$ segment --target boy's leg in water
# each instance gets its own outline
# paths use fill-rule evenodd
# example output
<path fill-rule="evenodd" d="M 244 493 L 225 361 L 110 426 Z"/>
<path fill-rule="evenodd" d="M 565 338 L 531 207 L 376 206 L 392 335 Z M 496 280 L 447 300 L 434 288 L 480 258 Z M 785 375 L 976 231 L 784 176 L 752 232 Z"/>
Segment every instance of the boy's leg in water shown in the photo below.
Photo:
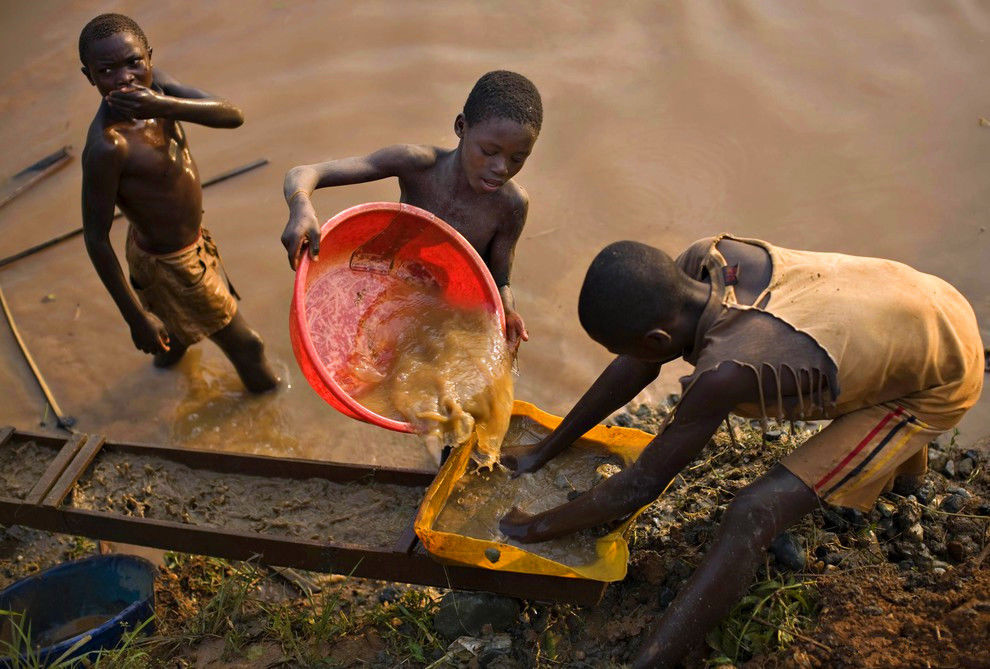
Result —
<path fill-rule="evenodd" d="M 264 345 L 262 339 L 247 323 L 238 310 L 228 325 L 210 337 L 223 351 L 233 364 L 244 385 L 249 391 L 258 393 L 270 390 L 277 386 L 279 380 L 269 366 L 264 354 Z"/>
<path fill-rule="evenodd" d="M 154 354 L 153 359 L 153 365 L 158 368 L 167 368 L 179 362 L 189 347 L 178 343 L 176 338 L 170 334 L 169 337 L 169 350 Z"/>
<path fill-rule="evenodd" d="M 819 505 L 818 498 L 808 486 L 778 463 L 770 472 L 742 490 L 726 510 L 712 546 L 663 616 L 655 633 L 641 648 L 635 662 L 634 667 L 674 667 L 693 647 L 701 642 L 708 631 L 726 615 L 747 590 L 773 538 Z"/>

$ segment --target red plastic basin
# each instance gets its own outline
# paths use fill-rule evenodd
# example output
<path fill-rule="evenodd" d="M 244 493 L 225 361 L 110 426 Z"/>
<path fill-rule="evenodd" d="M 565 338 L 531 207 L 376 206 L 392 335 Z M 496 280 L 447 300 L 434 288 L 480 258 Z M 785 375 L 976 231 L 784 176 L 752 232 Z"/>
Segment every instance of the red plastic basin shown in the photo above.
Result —
<path fill-rule="evenodd" d="M 464 307 L 482 307 L 495 314 L 504 332 L 504 314 L 498 290 L 484 262 L 464 237 L 436 216 L 417 207 L 401 203 L 375 202 L 352 207 L 341 212 L 326 222 L 321 231 L 320 254 L 316 262 L 305 254 L 297 269 L 290 311 L 290 338 L 296 359 L 308 383 L 329 404 L 347 416 L 397 431 L 415 432 L 410 423 L 382 416 L 368 409 L 350 395 L 361 385 L 351 365 L 359 334 L 390 308 L 390 293 L 402 282 L 404 290 L 408 290 L 410 272 L 438 287 L 447 303 Z M 394 250 L 394 262 L 388 274 L 350 269 L 351 257 L 354 251 L 387 229 L 387 234 L 375 240 L 376 247 L 397 234 L 406 242 Z"/>

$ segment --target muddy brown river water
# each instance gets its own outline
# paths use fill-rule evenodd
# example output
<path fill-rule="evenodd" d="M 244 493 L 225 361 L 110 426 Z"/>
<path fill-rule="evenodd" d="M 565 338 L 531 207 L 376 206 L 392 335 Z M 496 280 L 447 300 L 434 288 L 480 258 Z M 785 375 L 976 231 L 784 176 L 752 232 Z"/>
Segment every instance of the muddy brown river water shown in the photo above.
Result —
<path fill-rule="evenodd" d="M 128 0 L 112 6 L 135 17 L 150 37 L 156 67 L 241 105 L 248 121 L 236 131 L 185 126 L 204 178 L 264 155 L 271 165 L 205 191 L 205 216 L 243 299 L 242 312 L 263 336 L 288 386 L 270 397 L 246 397 L 228 363 L 210 343 L 199 345 L 175 370 L 159 371 L 132 346 L 126 327 L 92 269 L 80 238 L 0 270 L 0 281 L 31 350 L 65 411 L 79 418 L 79 429 L 127 440 L 406 466 L 428 466 L 431 460 L 416 437 L 385 432 L 338 415 L 308 389 L 292 358 L 286 327 L 292 277 L 278 238 L 287 217 L 280 186 L 284 171 L 295 164 L 366 152 L 394 141 L 453 145 L 452 121 L 477 76 L 493 68 L 525 72 L 541 90 L 546 111 L 543 132 L 518 179 L 531 193 L 529 220 L 516 254 L 512 288 L 531 335 L 521 352 L 515 396 L 558 414 L 567 410 L 610 358 L 584 335 L 576 316 L 576 299 L 585 267 L 600 247 L 621 237 L 646 241 L 674 253 L 696 238 L 726 230 L 788 246 L 891 257 L 947 278 L 973 302 L 985 341 L 990 339 L 990 294 L 986 262 L 990 255 L 990 126 L 990 89 L 983 84 L 990 55 L 990 5 L 976 2 L 626 2 L 304 2 L 259 1 L 198 3 Z M 59 2 L 0 2 L 0 177 L 6 177 L 66 143 L 80 151 L 99 96 L 80 74 L 75 45 L 82 25 L 109 5 L 94 0 Z M 79 159 L 0 211 L 0 258 L 79 225 Z M 33 428 L 44 416 L 44 402 L 5 327 L 0 327 L 0 422 Z M 323 219 L 356 202 L 398 199 L 394 181 L 317 192 L 314 201 Z M 962 424 L 964 440 L 990 432 L 990 401 L 984 399 Z M 687 365 L 672 365 L 643 397 L 656 399 L 674 390 Z M 120 253 L 124 225 L 113 234 Z"/>

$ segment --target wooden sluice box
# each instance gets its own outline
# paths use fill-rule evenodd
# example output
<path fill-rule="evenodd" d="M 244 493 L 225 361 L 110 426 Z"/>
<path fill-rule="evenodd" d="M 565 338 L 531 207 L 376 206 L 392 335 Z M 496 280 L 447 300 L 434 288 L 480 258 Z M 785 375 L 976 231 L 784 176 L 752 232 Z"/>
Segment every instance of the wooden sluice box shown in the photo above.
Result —
<path fill-rule="evenodd" d="M 417 509 L 436 472 L 190 450 L 144 444 L 108 442 L 102 437 L 79 434 L 71 436 L 20 431 L 0 427 L 0 523 L 132 544 L 238 560 L 257 559 L 261 564 L 455 589 L 484 591 L 536 600 L 590 605 L 600 601 L 607 583 L 588 579 L 529 574 L 439 563 L 424 550 L 412 528 Z"/>

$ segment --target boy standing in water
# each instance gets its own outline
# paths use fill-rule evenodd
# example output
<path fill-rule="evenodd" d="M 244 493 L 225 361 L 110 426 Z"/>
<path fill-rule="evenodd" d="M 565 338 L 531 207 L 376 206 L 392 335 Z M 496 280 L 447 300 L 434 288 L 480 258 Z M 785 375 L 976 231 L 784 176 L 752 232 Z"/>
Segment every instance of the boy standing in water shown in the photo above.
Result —
<path fill-rule="evenodd" d="M 526 77 L 509 71 L 491 71 L 480 78 L 470 93 L 463 110 L 456 118 L 453 126 L 460 143 L 452 149 L 421 145 L 392 145 L 367 155 L 295 167 L 285 176 L 284 193 L 291 215 L 282 235 L 292 269 L 296 269 L 304 245 L 308 244 L 311 257 L 318 257 L 320 224 L 309 196 L 318 188 L 360 183 L 393 177 L 399 179 L 400 201 L 425 209 L 452 226 L 469 241 L 485 262 L 498 286 L 506 317 L 506 334 L 512 347 L 529 338 L 523 320 L 515 308 L 509 281 L 515 247 L 525 223 L 528 207 L 528 194 L 511 179 L 521 170 L 536 141 L 542 124 L 542 104 L 538 90 Z"/>
<path fill-rule="evenodd" d="M 142 29 L 131 19 L 118 14 L 103 14 L 90 21 L 80 33 L 79 50 L 83 73 L 103 98 L 89 130 L 83 156 L 82 208 L 86 248 L 99 275 L 129 326 L 135 347 L 154 356 L 154 365 L 164 367 L 176 363 L 190 345 L 209 336 L 231 360 L 246 387 L 255 393 L 273 389 L 278 381 L 265 359 L 262 340 L 239 313 L 234 295 L 223 275 L 217 248 L 201 223 L 202 188 L 180 121 L 222 128 L 236 128 L 244 121 L 240 110 L 228 102 L 181 83 L 151 65 L 151 50 Z M 126 245 L 131 291 L 109 239 L 116 204 L 130 221 Z"/>
<path fill-rule="evenodd" d="M 505 534 L 525 542 L 545 540 L 625 516 L 654 500 L 710 439 L 729 412 L 764 419 L 832 419 L 831 423 L 737 495 L 725 512 L 710 550 L 663 616 L 653 637 L 641 648 L 635 667 L 674 666 L 714 626 L 746 591 L 773 538 L 823 502 L 867 510 L 898 474 L 921 475 L 927 466 L 926 444 L 943 431 L 952 428 L 978 399 L 983 381 L 982 345 L 972 307 L 950 284 L 894 261 L 784 249 L 764 242 L 723 235 L 695 243 L 675 261 L 658 249 L 634 242 L 618 242 L 605 248 L 589 267 L 579 299 L 580 321 L 591 337 L 618 355 L 552 434 L 535 446 L 504 454 L 503 462 L 518 471 L 535 471 L 602 419 L 625 404 L 658 375 L 661 364 L 682 356 L 696 368 L 683 380 L 683 397 L 636 463 L 571 502 L 534 516 L 514 508 L 499 524 Z"/>

